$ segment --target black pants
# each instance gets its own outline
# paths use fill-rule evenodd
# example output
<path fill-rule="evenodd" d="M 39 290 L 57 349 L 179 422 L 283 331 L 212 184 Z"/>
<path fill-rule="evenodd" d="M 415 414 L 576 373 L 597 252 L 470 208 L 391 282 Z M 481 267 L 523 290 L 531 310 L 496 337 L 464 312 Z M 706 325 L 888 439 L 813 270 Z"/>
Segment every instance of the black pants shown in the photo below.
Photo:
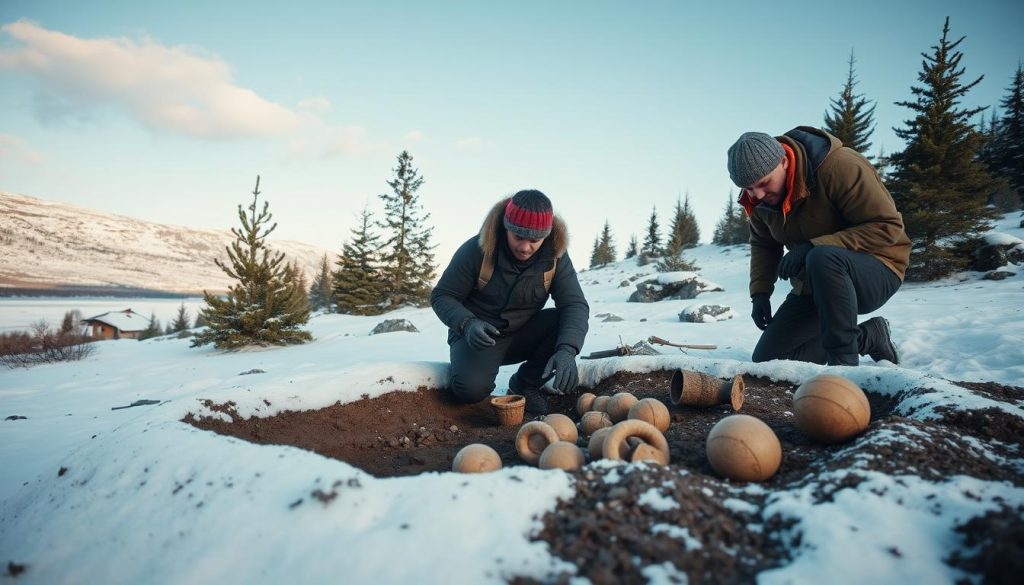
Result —
<path fill-rule="evenodd" d="M 500 366 L 523 362 L 510 382 L 510 388 L 517 391 L 529 388 L 539 388 L 543 383 L 542 376 L 544 367 L 554 352 L 559 329 L 559 313 L 556 308 L 540 310 L 514 334 L 507 336 L 503 335 L 498 337 L 494 346 L 478 350 L 471 347 L 462 336 L 455 336 L 450 345 L 451 366 L 449 387 L 456 398 L 464 402 L 477 402 L 487 397 L 495 388 L 495 380 Z"/>
<path fill-rule="evenodd" d="M 778 359 L 786 359 L 824 364 L 856 365 L 859 360 L 858 356 L 866 353 L 863 329 L 858 327 L 857 316 L 877 310 L 897 291 L 901 284 L 899 277 L 883 263 L 869 254 L 832 246 L 816 246 L 807 254 L 805 266 L 805 284 L 810 287 L 811 295 L 789 294 L 761 336 L 752 356 L 754 363 Z"/>

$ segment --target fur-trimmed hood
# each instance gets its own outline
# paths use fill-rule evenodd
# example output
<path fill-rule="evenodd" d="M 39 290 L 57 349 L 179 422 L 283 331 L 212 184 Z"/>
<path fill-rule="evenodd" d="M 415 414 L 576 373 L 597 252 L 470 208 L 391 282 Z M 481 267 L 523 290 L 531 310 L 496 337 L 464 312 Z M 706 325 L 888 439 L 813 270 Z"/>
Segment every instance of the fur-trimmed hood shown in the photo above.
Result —
<path fill-rule="evenodd" d="M 491 252 L 496 252 L 500 234 L 505 231 L 503 224 L 504 211 L 511 197 L 506 197 L 494 205 L 486 217 L 481 227 L 478 238 L 479 246 L 484 253 Z M 552 233 L 547 237 L 551 239 L 554 258 L 561 258 L 568 248 L 568 233 L 566 224 L 557 213 L 553 218 Z"/>

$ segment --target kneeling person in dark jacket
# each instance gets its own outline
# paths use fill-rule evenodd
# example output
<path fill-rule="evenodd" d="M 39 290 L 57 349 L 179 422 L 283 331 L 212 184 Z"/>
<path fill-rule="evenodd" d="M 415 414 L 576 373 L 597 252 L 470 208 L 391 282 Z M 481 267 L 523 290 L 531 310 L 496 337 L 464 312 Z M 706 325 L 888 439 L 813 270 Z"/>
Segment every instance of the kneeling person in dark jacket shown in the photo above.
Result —
<path fill-rule="evenodd" d="M 563 219 L 554 215 L 550 201 L 541 191 L 525 190 L 497 203 L 488 214 L 478 234 L 460 246 L 432 292 L 431 303 L 436 314 L 449 328 L 448 340 L 451 358 L 450 387 L 456 398 L 465 402 L 477 402 L 491 395 L 499 366 L 523 362 L 509 382 L 509 393 L 526 396 L 526 410 L 533 414 L 547 413 L 547 401 L 540 389 L 549 378 L 557 390 L 567 393 L 575 390 L 578 380 L 575 358 L 582 347 L 588 329 L 589 309 L 567 251 L 568 235 Z M 555 301 L 555 308 L 543 309 L 550 295 Z"/>

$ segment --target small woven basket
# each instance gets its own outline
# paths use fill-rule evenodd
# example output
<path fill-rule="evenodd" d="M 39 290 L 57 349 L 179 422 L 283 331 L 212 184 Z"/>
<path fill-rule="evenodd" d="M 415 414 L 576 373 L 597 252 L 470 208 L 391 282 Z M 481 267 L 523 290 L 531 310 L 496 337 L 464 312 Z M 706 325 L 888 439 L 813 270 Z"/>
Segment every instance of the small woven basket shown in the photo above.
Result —
<path fill-rule="evenodd" d="M 525 397 L 518 395 L 507 395 L 491 398 L 490 403 L 493 409 L 499 424 L 503 426 L 513 426 L 521 424 L 524 418 L 525 410 Z"/>

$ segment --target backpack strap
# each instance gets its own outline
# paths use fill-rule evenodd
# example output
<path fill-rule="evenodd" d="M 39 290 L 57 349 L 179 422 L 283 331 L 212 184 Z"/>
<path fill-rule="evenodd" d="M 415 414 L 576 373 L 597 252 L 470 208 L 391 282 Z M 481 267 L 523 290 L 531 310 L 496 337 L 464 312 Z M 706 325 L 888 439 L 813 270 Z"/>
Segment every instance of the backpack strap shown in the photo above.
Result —
<path fill-rule="evenodd" d="M 494 255 L 493 251 L 485 251 L 481 263 L 476 286 L 478 290 L 483 290 L 486 286 L 492 276 L 495 265 L 494 260 Z"/>
<path fill-rule="evenodd" d="M 544 273 L 544 285 L 545 291 L 549 291 L 557 268 L 557 263 L 558 259 L 556 256 L 553 260 L 552 268 Z"/>

